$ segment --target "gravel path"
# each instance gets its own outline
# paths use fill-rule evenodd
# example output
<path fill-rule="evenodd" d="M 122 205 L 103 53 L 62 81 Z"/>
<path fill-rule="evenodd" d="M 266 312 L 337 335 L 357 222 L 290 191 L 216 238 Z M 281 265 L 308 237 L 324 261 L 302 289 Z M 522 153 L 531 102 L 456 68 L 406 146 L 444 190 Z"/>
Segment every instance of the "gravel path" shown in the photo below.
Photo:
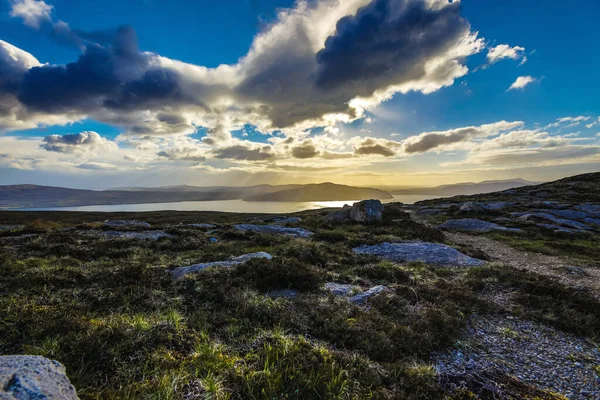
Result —
<path fill-rule="evenodd" d="M 583 287 L 587 289 L 597 297 L 600 297 L 600 269 L 587 267 L 582 265 L 577 266 L 577 264 L 566 259 L 553 256 L 536 253 L 525 252 L 511 247 L 505 244 L 483 236 L 478 236 L 461 233 L 447 232 L 445 234 L 448 240 L 453 243 L 467 245 L 485 252 L 494 261 L 498 261 L 517 268 L 524 269 L 543 275 L 549 276 L 565 284 L 572 286 Z"/>
<path fill-rule="evenodd" d="M 493 388 L 499 398 L 506 398 L 501 388 L 497 386 L 493 380 L 485 378 L 490 372 L 499 371 L 527 384 L 564 395 L 570 399 L 600 399 L 600 375 L 594 370 L 600 366 L 600 350 L 595 346 L 583 340 L 543 325 L 532 322 L 502 317 L 485 318 L 475 317 L 470 321 L 464 341 L 455 351 L 435 358 L 436 368 L 441 375 L 465 380 L 476 377 L 489 388 Z"/>

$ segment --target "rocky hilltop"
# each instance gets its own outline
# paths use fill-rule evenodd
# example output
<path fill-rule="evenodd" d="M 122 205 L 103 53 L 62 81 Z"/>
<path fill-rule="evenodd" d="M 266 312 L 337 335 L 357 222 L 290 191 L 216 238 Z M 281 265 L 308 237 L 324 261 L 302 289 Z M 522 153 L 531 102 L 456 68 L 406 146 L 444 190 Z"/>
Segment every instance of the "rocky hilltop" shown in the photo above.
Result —
<path fill-rule="evenodd" d="M 150 398 L 191 399 L 266 398 L 330 399 L 334 398 L 415 399 L 470 398 L 600 399 L 600 352 L 595 344 L 600 337 L 600 174 L 587 174 L 549 183 L 483 195 L 448 198 L 407 205 L 369 200 L 339 209 L 307 211 L 290 215 L 177 212 L 127 213 L 0 212 L 0 354 L 12 356 L 0 360 L 0 398 L 23 398 L 26 389 L 40 398 L 64 391 L 72 398 Z"/>

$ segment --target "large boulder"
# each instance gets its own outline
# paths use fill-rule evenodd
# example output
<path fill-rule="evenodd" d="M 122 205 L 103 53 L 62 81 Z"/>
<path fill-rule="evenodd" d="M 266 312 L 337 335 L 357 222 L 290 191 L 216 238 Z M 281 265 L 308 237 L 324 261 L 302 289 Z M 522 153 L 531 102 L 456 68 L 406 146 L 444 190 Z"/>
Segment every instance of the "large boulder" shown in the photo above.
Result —
<path fill-rule="evenodd" d="M 386 286 L 378 285 L 367 290 L 361 293 L 355 295 L 350 298 L 349 301 L 356 304 L 364 304 L 371 298 L 381 293 L 385 292 L 389 290 Z"/>
<path fill-rule="evenodd" d="M 340 210 L 336 210 L 325 217 L 325 221 L 336 223 L 343 223 L 348 221 L 365 222 L 377 222 L 382 220 L 383 214 L 383 206 L 380 200 L 365 200 L 353 204 L 351 207 L 346 205 Z"/>
<path fill-rule="evenodd" d="M 365 245 L 354 248 L 353 251 L 359 254 L 364 254 L 375 255 L 391 261 L 404 262 L 420 261 L 430 265 L 443 266 L 458 266 L 463 267 L 484 265 L 484 261 L 470 257 L 453 248 L 443 244 L 423 242 L 409 242 L 391 243 L 386 242 L 376 245 Z"/>
<path fill-rule="evenodd" d="M 256 252 L 235 257 L 229 260 L 195 264 L 190 266 L 176 268 L 170 271 L 170 273 L 175 279 L 179 279 L 188 274 L 199 272 L 210 267 L 230 267 L 236 265 L 242 264 L 252 259 L 264 259 L 271 260 L 272 256 L 265 252 Z"/>
<path fill-rule="evenodd" d="M 250 231 L 258 233 L 268 234 L 273 235 L 281 235 L 298 237 L 303 238 L 307 238 L 313 235 L 313 232 L 310 231 L 303 228 L 297 228 L 285 227 L 278 225 L 265 225 L 243 224 L 239 224 L 234 226 L 237 230 L 246 231 Z"/>
<path fill-rule="evenodd" d="M 461 213 L 480 212 L 488 210 L 488 209 L 485 205 L 485 204 L 479 202 L 469 201 L 470 202 L 466 202 L 461 205 L 459 210 Z"/>
<path fill-rule="evenodd" d="M 447 230 L 467 231 L 476 232 L 489 232 L 495 230 L 499 231 L 512 232 L 521 232 L 521 229 L 513 228 L 507 228 L 497 224 L 477 219 L 467 218 L 463 219 L 450 220 L 438 226 L 439 228 Z"/>
<path fill-rule="evenodd" d="M 76 391 L 66 375 L 65 367 L 56 361 L 39 356 L 17 355 L 0 356 L 0 399 L 5 400 L 69 400 L 78 399 Z"/>

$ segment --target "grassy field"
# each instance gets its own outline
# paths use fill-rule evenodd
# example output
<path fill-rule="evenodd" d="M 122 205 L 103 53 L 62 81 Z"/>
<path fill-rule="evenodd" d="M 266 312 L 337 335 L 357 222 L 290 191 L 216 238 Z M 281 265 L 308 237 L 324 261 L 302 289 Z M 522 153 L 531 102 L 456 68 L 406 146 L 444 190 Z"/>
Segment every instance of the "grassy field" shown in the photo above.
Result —
<path fill-rule="evenodd" d="M 472 269 L 432 268 L 419 263 L 396 264 L 354 254 L 351 250 L 355 245 L 402 239 L 444 240 L 440 232 L 412 221 L 394 206 L 388 206 L 383 223 L 375 225 L 348 224 L 335 227 L 323 221 L 324 210 L 299 213 L 303 220 L 299 225 L 316 233 L 310 240 L 237 232 L 230 224 L 247 220 L 252 215 L 197 212 L 162 212 L 137 214 L 0 212 L 0 225 L 23 224 L 25 228 L 0 232 L 0 354 L 38 354 L 63 362 L 82 399 L 121 399 L 397 399 L 474 398 L 476 387 L 448 393 L 433 365 L 433 355 L 450 350 L 458 341 L 469 315 L 507 313 L 548 323 L 558 328 L 596 341 L 600 336 L 600 304 L 588 295 L 530 273 L 498 265 Z M 126 218 L 144 220 L 172 235 L 158 240 L 110 239 L 98 234 L 101 220 Z M 263 250 L 275 256 L 272 261 L 256 260 L 231 268 L 209 269 L 175 282 L 166 271 L 170 268 L 217 260 Z M 366 308 L 324 291 L 324 282 L 353 283 L 366 288 L 383 283 L 392 290 L 374 298 Z M 519 307 L 508 312 L 481 295 L 490 282 L 516 290 Z M 218 223 L 219 229 L 211 235 L 179 223 Z M 273 298 L 265 294 L 277 289 L 294 289 L 300 293 L 295 299 Z M 522 396 L 538 392 L 523 384 Z"/>

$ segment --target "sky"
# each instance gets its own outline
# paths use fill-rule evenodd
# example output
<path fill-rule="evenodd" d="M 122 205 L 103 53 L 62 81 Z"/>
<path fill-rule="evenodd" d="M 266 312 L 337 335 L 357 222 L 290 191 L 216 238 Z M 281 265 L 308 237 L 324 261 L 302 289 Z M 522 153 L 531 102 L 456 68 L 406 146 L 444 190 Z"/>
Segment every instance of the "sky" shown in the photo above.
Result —
<path fill-rule="evenodd" d="M 543 181 L 600 170 L 600 83 L 598 76 L 600 32 L 595 25 L 600 16 L 600 1 L 485 0 L 284 0 L 160 1 L 0 0 L 0 185 L 25 183 L 95 189 L 128 186 L 198 185 L 239 185 L 331 182 L 361 186 L 431 186 L 461 182 L 518 178 Z"/>

